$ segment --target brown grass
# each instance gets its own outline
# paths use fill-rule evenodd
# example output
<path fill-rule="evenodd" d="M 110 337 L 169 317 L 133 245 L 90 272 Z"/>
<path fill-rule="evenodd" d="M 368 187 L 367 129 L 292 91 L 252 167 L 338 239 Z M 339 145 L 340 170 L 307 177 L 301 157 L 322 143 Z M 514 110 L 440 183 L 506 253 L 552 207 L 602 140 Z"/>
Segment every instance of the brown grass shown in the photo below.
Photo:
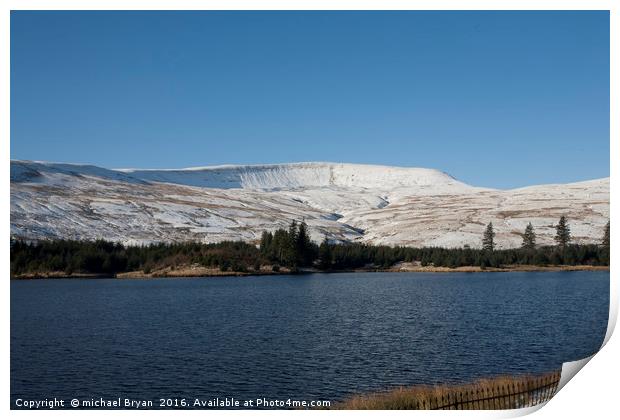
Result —
<path fill-rule="evenodd" d="M 196 264 L 189 266 L 186 265 L 178 267 L 166 267 L 150 271 L 148 274 L 143 271 L 138 271 L 118 273 L 115 277 L 121 279 L 144 278 L 182 277 L 207 277 L 230 276 L 270 275 L 273 274 L 285 274 L 291 271 L 286 268 L 280 268 L 279 272 L 273 272 L 272 265 L 264 265 L 260 267 L 260 271 L 249 271 L 245 272 L 231 271 L 222 271 L 216 267 L 206 267 Z"/>
<path fill-rule="evenodd" d="M 542 271 L 546 272 L 567 271 L 609 271 L 609 266 L 577 265 L 548 265 L 544 266 L 530 265 L 506 265 L 500 268 L 492 267 L 488 267 L 484 270 L 477 266 L 463 266 L 452 268 L 447 267 L 423 266 L 412 263 L 400 263 L 393 267 L 384 271 L 409 272 L 527 272 Z"/>
<path fill-rule="evenodd" d="M 231 271 L 223 272 L 217 268 L 210 267 L 181 265 L 175 268 L 169 266 L 146 273 L 142 271 L 122 272 L 115 275 L 106 274 L 76 273 L 69 274 L 59 271 L 22 273 L 18 275 L 12 275 L 11 279 L 71 278 L 102 278 L 115 277 L 121 279 L 146 278 L 175 277 L 235 276 L 289 274 L 290 270 L 282 266 L 278 272 L 274 272 L 271 265 L 261 266 L 260 271 L 237 272 Z M 453 268 L 428 266 L 410 263 L 400 263 L 390 269 L 371 269 L 343 270 L 343 272 L 365 272 L 369 271 L 392 272 L 467 272 L 471 273 L 480 272 L 499 272 L 566 271 L 609 271 L 609 266 L 578 265 L 574 266 L 543 266 L 523 265 L 505 266 L 501 268 L 488 267 L 484 270 L 477 266 L 465 266 Z M 319 269 L 314 272 L 321 272 Z"/>
<path fill-rule="evenodd" d="M 332 405 L 331 409 L 358 410 L 405 410 L 428 409 L 509 409 L 520 408 L 535 405 L 548 400 L 555 394 L 559 377 L 559 372 L 553 372 L 548 374 L 537 376 L 530 375 L 517 377 L 507 376 L 480 380 L 470 384 L 454 385 L 402 387 L 392 390 L 364 395 L 354 396 L 340 403 Z"/>

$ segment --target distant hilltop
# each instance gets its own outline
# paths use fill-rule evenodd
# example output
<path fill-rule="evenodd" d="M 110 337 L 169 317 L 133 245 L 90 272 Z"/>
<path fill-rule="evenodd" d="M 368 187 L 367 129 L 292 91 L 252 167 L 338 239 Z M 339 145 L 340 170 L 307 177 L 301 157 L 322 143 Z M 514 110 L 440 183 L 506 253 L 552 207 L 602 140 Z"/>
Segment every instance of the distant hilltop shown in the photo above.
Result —
<path fill-rule="evenodd" d="M 11 161 L 11 235 L 16 238 L 29 239 L 56 238 L 91 239 L 100 238 L 128 243 L 191 241 L 214 242 L 225 240 L 257 241 L 262 231 L 284 227 L 292 220 L 306 220 L 313 239 L 320 240 L 325 236 L 334 241 L 356 241 L 376 244 L 449 247 L 464 246 L 479 247 L 482 231 L 488 222 L 494 222 L 498 247 L 514 247 L 520 244 L 522 231 L 530 221 L 535 227 L 540 244 L 553 243 L 553 226 L 562 214 L 568 218 L 576 242 L 598 242 L 609 217 L 609 178 L 567 184 L 545 185 L 508 190 L 482 188 L 468 185 L 439 170 L 371 165 L 314 162 L 264 165 L 229 165 L 167 170 L 129 169 L 109 169 L 88 165 L 25 161 Z"/>
<path fill-rule="evenodd" d="M 43 162 L 21 161 L 11 161 L 11 178 L 17 181 L 25 174 L 33 175 L 40 172 L 65 174 L 73 173 L 120 180 L 132 178 L 143 181 L 163 182 L 184 185 L 211 188 L 279 189 L 288 188 L 333 187 L 382 188 L 433 186 L 437 188 L 448 186 L 468 188 L 466 184 L 462 183 L 445 173 L 434 169 L 397 167 L 373 165 L 315 162 L 260 165 L 228 165 L 197 167 L 180 169 L 121 169 L 111 170 L 89 165 L 83 165 Z"/>

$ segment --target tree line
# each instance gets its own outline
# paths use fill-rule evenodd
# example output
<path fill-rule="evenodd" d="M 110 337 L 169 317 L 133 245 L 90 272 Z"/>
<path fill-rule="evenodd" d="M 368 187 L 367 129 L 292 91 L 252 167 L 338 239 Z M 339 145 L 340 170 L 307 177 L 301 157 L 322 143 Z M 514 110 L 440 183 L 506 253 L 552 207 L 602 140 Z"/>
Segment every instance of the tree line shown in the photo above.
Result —
<path fill-rule="evenodd" d="M 222 271 L 244 271 L 250 269 L 258 271 L 261 260 L 259 251 L 254 245 L 239 241 L 231 241 L 209 244 L 191 242 L 171 244 L 161 243 L 142 246 L 129 246 L 103 240 L 89 241 L 61 240 L 44 240 L 35 242 L 14 241 L 11 245 L 11 275 L 32 273 L 63 272 L 68 275 L 75 273 L 111 274 L 132 271 L 142 271 L 147 274 L 154 270 L 168 267 L 175 268 L 197 264 L 207 267 L 217 267 Z"/>
<path fill-rule="evenodd" d="M 562 217 L 556 227 L 556 246 L 537 246 L 534 228 L 529 223 L 524 232 L 522 247 L 513 249 L 495 249 L 495 234 L 492 222 L 486 227 L 482 239 L 482 249 L 473 249 L 467 246 L 460 248 L 385 246 L 357 243 L 332 243 L 326 237 L 319 245 L 311 240 L 306 223 L 293 221 L 288 228 L 262 234 L 259 247 L 242 241 L 229 241 L 207 244 L 194 242 L 169 244 L 163 243 L 140 246 L 124 245 L 107 241 L 44 240 L 35 242 L 15 241 L 11 243 L 11 275 L 53 272 L 95 274 L 114 274 L 131 271 L 142 271 L 147 274 L 154 270 L 189 266 L 193 264 L 217 268 L 222 271 L 249 272 L 279 271 L 283 267 L 294 272 L 302 268 L 314 268 L 322 270 L 386 269 L 400 262 L 418 262 L 423 266 L 450 267 L 454 268 L 462 266 L 499 267 L 507 265 L 609 265 L 609 222 L 607 224 L 600 244 L 571 244 L 570 230 L 566 218 Z"/>
<path fill-rule="evenodd" d="M 572 239 L 569 225 L 565 216 L 561 216 L 557 225 L 555 225 L 556 232 L 554 239 L 558 248 L 563 249 L 570 245 L 571 239 Z M 522 243 L 521 248 L 531 250 L 536 249 L 536 236 L 533 225 L 529 222 L 522 235 Z M 483 234 L 482 241 L 482 249 L 488 251 L 494 251 L 495 247 L 495 241 L 494 243 L 495 234 L 492 222 L 490 222 L 487 226 Z M 605 227 L 600 246 L 603 248 L 609 249 L 610 243 L 610 223 L 609 220 Z"/>

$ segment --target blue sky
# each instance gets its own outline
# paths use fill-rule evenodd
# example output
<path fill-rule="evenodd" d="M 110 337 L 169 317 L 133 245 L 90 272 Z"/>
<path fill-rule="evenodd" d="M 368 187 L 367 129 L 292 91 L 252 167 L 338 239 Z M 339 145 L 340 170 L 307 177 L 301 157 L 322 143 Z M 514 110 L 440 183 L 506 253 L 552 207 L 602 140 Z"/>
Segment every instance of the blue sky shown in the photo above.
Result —
<path fill-rule="evenodd" d="M 129 167 L 168 168 L 233 163 L 239 164 L 305 161 L 333 161 L 437 168 L 473 185 L 506 188 L 543 183 L 576 181 L 609 176 L 609 17 L 608 12 L 11 12 L 11 158 L 89 163 L 112 168 Z"/>

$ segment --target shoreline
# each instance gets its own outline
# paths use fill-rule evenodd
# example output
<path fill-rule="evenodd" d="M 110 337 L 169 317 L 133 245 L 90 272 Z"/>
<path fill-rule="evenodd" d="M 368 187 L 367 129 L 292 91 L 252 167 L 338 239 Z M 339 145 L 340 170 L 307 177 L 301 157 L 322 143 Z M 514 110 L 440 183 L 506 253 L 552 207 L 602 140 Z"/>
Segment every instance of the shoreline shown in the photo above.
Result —
<path fill-rule="evenodd" d="M 386 390 L 353 395 L 326 408 L 338 410 L 478 410 L 501 410 L 523 408 L 538 405 L 551 399 L 557 392 L 561 376 L 561 371 L 554 371 L 544 374 L 537 374 L 505 375 L 482 378 L 466 383 L 456 384 L 417 385 L 396 387 Z"/>
<path fill-rule="evenodd" d="M 15 276 L 11 275 L 10 280 L 61 279 L 80 279 L 84 280 L 110 278 L 122 280 L 127 279 L 185 278 L 214 277 L 237 277 L 317 274 L 358 273 L 384 272 L 389 273 L 474 273 L 497 272 L 549 272 L 572 271 L 610 271 L 610 266 L 577 265 L 571 266 L 563 265 L 547 266 L 525 265 L 505 266 L 500 268 L 490 267 L 483 269 L 477 266 L 464 266 L 455 268 L 412 265 L 402 265 L 385 269 L 373 268 L 346 270 L 331 270 L 303 269 L 293 272 L 284 268 L 277 272 L 264 270 L 253 272 L 237 272 L 229 271 L 223 272 L 218 269 L 202 267 L 189 267 L 178 269 L 161 269 L 147 274 L 141 271 L 123 272 L 114 274 L 100 273 L 77 273 L 67 274 L 63 272 L 42 272 L 21 274 Z"/>

